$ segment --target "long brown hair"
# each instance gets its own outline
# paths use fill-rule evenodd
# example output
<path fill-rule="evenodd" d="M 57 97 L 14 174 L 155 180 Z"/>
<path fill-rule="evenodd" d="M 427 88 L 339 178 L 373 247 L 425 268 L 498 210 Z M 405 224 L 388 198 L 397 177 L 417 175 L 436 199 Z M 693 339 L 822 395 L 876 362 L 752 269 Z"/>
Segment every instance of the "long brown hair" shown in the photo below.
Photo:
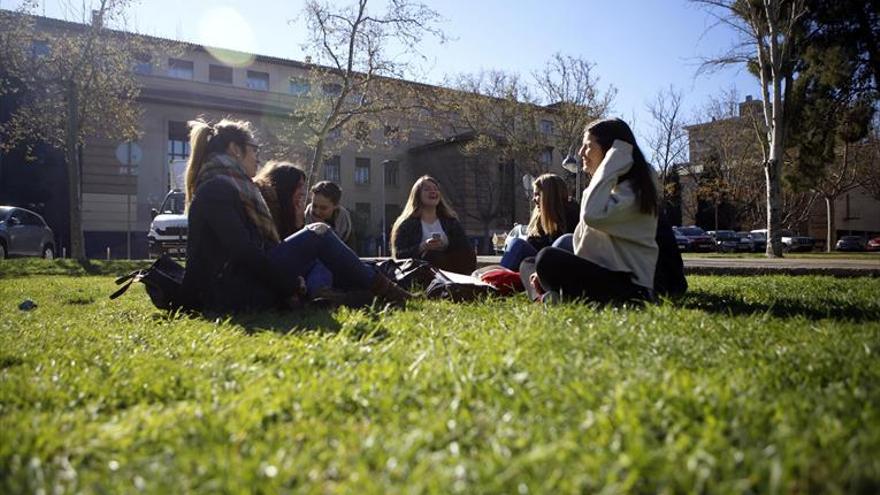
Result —
<path fill-rule="evenodd" d="M 539 193 L 539 202 L 533 210 L 527 232 L 531 236 L 551 235 L 565 233 L 568 227 L 566 219 L 566 204 L 568 200 L 567 186 L 563 178 L 555 174 L 546 173 L 540 176 L 533 182 L 533 186 Z"/>
<path fill-rule="evenodd" d="M 258 173 L 253 180 L 260 190 L 273 218 L 277 230 L 281 239 L 285 239 L 303 226 L 296 225 L 293 201 L 294 192 L 305 182 L 305 175 L 302 168 L 290 162 L 273 160 L 268 162 Z"/>
<path fill-rule="evenodd" d="M 652 169 L 636 142 L 635 137 L 630 127 L 622 120 L 618 118 L 596 120 L 585 127 L 585 134 L 592 135 L 604 153 L 608 151 L 615 140 L 621 140 L 633 146 L 633 166 L 628 172 L 620 177 L 618 183 L 628 180 L 632 183 L 641 213 L 657 215 L 658 209 L 658 190 Z"/>
<path fill-rule="evenodd" d="M 458 216 L 447 202 L 438 181 L 429 175 L 424 175 L 415 181 L 412 187 L 406 204 L 402 212 L 395 221 L 392 227 L 391 236 L 391 245 L 394 245 L 400 225 L 409 218 L 420 216 L 422 208 L 421 197 L 421 191 L 424 184 L 429 181 L 435 185 L 440 192 L 440 200 L 436 210 L 438 218 L 450 218 L 457 219 Z"/>
<path fill-rule="evenodd" d="M 197 183 L 198 175 L 206 159 L 213 153 L 226 153 L 229 143 L 234 143 L 244 151 L 247 144 L 254 143 L 254 135 L 251 124 L 246 121 L 237 121 L 226 119 L 221 120 L 214 125 L 200 117 L 188 122 L 190 129 L 190 146 L 191 152 L 187 164 L 185 178 L 185 203 L 187 208 L 192 201 Z"/>

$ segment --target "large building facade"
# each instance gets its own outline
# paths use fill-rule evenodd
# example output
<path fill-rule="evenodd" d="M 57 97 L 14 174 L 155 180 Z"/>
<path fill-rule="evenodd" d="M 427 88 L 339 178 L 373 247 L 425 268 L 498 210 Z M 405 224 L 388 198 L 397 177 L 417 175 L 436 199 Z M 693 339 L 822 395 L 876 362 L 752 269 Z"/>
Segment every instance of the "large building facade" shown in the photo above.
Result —
<path fill-rule="evenodd" d="M 276 124 L 290 118 L 291 110 L 338 89 L 330 85 L 314 86 L 309 73 L 315 66 L 292 60 L 212 49 L 204 46 L 143 37 L 174 49 L 140 61 L 133 69 L 140 87 L 137 103 L 142 111 L 139 124 L 140 136 L 136 143 L 92 139 L 85 145 L 82 158 L 82 208 L 86 251 L 88 257 L 146 257 L 152 209 L 158 208 L 173 185 L 173 162 L 187 159 L 189 152 L 187 121 L 200 116 L 214 121 L 225 117 L 250 121 L 257 130 L 258 138 L 271 149 L 287 149 L 282 158 L 306 164 L 314 151 L 304 144 L 285 142 Z M 360 143 L 339 134 L 331 135 L 319 179 L 331 179 L 343 188 L 342 204 L 352 212 L 359 234 L 359 252 L 363 255 L 386 254 L 389 229 L 406 202 L 413 181 L 425 172 L 448 178 L 449 195 L 465 224 L 466 231 L 478 249 L 488 253 L 487 235 L 508 230 L 513 222 L 526 222 L 529 212 L 523 184 L 511 166 L 499 175 L 498 163 L 476 159 L 458 151 L 449 152 L 444 125 L 428 118 L 408 122 L 403 139 L 383 139 L 381 128 L 372 130 L 376 138 Z M 38 30 L 78 30 L 84 25 L 37 17 Z M 62 249 L 67 238 L 63 215 L 42 211 L 46 217 L 59 218 L 53 226 Z M 494 197 L 505 204 L 495 209 L 484 204 L 484 188 L 505 189 Z M 0 168 L 0 193 L 17 167 L 7 161 Z M 559 153 L 549 150 L 548 162 L 559 163 Z M 489 167 L 491 174 L 475 171 L 473 167 Z M 465 184 L 457 180 L 463 177 L 471 177 Z M 447 143 L 439 148 L 430 144 L 438 142 Z M 424 85 L 399 80 L 399 84 Z"/>

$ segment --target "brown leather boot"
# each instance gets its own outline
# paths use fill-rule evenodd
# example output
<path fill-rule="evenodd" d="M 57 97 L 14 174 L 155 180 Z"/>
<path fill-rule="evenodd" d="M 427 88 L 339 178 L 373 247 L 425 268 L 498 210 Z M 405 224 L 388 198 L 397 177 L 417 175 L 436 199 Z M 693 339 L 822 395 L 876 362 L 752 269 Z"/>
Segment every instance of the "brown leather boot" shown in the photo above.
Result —
<path fill-rule="evenodd" d="M 370 289 L 372 293 L 383 301 L 398 307 L 403 307 L 407 300 L 414 298 L 413 294 L 405 290 L 379 272 L 377 273 L 374 281 Z"/>

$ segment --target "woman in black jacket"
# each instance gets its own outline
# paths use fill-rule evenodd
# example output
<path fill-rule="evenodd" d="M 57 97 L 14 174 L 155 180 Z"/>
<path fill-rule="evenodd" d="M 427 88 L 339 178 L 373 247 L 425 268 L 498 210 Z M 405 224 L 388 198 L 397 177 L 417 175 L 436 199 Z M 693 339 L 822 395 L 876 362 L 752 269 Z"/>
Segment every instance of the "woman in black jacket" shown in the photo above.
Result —
<path fill-rule="evenodd" d="M 302 278 L 318 259 L 334 273 L 344 273 L 357 285 L 390 302 L 401 304 L 411 296 L 360 260 L 325 224 L 312 224 L 281 241 L 269 209 L 258 188 L 250 179 L 257 173 L 259 145 L 255 140 L 249 123 L 226 120 L 213 124 L 200 120 L 189 122 L 191 151 L 186 172 L 186 202 L 189 226 L 187 246 L 187 262 L 182 291 L 182 304 L 185 308 L 225 313 L 239 311 L 287 307 L 298 297 Z M 304 180 L 298 187 L 300 195 L 304 192 Z"/>
<path fill-rule="evenodd" d="M 391 233 L 392 255 L 396 259 L 409 258 L 424 259 L 437 268 L 459 273 L 470 273 L 476 268 L 476 256 L 455 213 L 444 199 L 437 181 L 431 177 L 426 175 L 419 178 L 412 187 L 406 206 L 394 223 Z"/>

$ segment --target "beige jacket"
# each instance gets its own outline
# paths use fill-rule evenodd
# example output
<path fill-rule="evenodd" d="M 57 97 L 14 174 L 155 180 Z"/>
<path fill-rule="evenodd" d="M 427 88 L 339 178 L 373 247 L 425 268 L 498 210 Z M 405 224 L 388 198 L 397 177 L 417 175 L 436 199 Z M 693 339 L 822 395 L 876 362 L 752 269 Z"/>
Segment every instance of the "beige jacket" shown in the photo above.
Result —
<path fill-rule="evenodd" d="M 658 253 L 656 241 L 657 219 L 655 215 L 640 212 L 630 181 L 618 182 L 619 177 L 629 171 L 633 163 L 631 145 L 616 139 L 592 178 L 582 197 L 579 222 L 575 229 L 573 239 L 574 250 L 577 255 L 610 270 L 632 272 L 633 283 L 648 288 L 652 288 Z"/>

